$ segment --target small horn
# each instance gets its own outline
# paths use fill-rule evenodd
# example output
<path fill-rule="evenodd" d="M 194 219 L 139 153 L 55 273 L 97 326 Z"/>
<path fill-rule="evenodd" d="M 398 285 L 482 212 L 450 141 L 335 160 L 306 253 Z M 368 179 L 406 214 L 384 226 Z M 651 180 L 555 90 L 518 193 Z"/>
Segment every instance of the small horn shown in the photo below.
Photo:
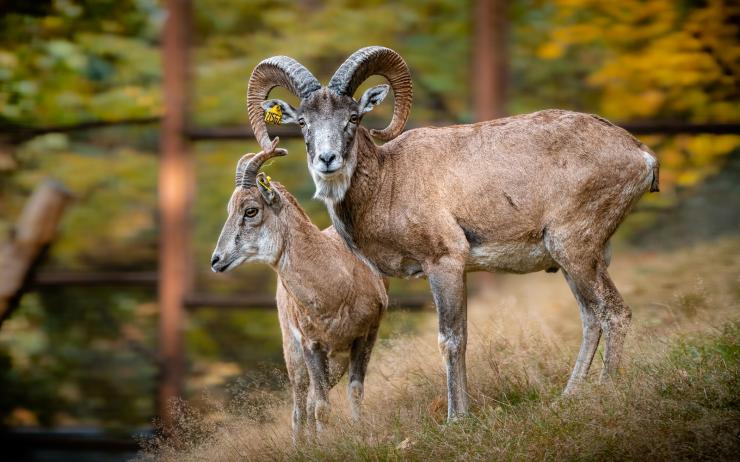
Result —
<path fill-rule="evenodd" d="M 264 111 L 261 105 L 266 99 L 273 88 L 280 85 L 301 99 L 304 99 L 315 91 L 321 88 L 319 81 L 301 64 L 292 58 L 284 56 L 276 56 L 264 60 L 255 67 L 250 77 L 247 94 L 247 104 L 250 123 L 255 136 L 263 151 L 269 151 L 270 139 L 264 119 Z"/>
<path fill-rule="evenodd" d="M 352 97 L 359 86 L 371 75 L 381 75 L 389 81 L 394 94 L 394 108 L 392 120 L 384 130 L 371 130 L 371 134 L 381 140 L 387 141 L 396 137 L 402 132 L 410 112 L 413 97 L 412 82 L 409 68 L 401 56 L 391 49 L 378 46 L 370 46 L 359 50 L 352 54 L 337 70 L 332 77 L 327 87 L 335 93 Z"/>
<path fill-rule="evenodd" d="M 278 136 L 270 143 L 270 149 L 266 151 L 262 151 L 256 154 L 249 153 L 241 157 L 237 164 L 235 182 L 237 187 L 241 186 L 245 188 L 251 187 L 256 185 L 256 178 L 262 165 L 271 158 L 283 156 L 287 155 L 287 150 L 280 148 L 276 148 L 279 141 Z"/>

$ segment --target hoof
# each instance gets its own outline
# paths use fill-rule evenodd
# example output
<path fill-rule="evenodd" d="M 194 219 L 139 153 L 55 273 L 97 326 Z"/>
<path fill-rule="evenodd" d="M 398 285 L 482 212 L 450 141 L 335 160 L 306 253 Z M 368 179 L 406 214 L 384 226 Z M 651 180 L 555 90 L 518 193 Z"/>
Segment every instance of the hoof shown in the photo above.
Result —
<path fill-rule="evenodd" d="M 363 384 L 357 381 L 350 382 L 348 393 L 349 394 L 350 406 L 352 420 L 355 422 L 359 421 L 361 417 L 361 405 L 364 394 L 364 389 Z"/>

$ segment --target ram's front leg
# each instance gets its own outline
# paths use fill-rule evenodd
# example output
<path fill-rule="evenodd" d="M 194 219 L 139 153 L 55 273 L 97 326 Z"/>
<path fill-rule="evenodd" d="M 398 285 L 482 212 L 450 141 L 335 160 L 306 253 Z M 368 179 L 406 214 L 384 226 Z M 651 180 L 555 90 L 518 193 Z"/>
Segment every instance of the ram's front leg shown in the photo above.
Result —
<path fill-rule="evenodd" d="M 425 267 L 438 315 L 439 335 L 438 339 L 440 351 L 446 368 L 448 394 L 448 421 L 452 421 L 468 413 L 468 400 L 465 357 L 466 353 L 467 333 L 467 320 L 466 277 L 464 269 L 464 260 L 447 257 L 443 257 L 433 264 Z"/>
<path fill-rule="evenodd" d="M 327 354 L 318 343 L 312 342 L 308 344 L 303 344 L 303 352 L 306 363 L 311 384 L 311 391 L 309 395 L 309 412 L 313 411 L 316 425 L 316 431 L 320 432 L 324 430 L 328 421 L 329 412 L 328 395 L 329 390 L 328 365 Z"/>
<path fill-rule="evenodd" d="M 366 336 L 355 340 L 351 348 L 349 371 L 349 381 L 348 392 L 351 414 L 353 421 L 359 421 L 361 417 L 361 405 L 364 393 L 364 381 L 373 347 L 377 337 L 377 326 L 374 326 Z"/>

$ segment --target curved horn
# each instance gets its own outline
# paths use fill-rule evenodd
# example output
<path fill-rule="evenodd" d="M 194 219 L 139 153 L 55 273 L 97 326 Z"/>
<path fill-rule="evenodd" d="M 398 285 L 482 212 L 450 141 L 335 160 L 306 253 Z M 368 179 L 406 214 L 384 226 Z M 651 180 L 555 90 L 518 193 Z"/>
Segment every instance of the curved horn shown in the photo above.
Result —
<path fill-rule="evenodd" d="M 261 106 L 273 88 L 277 86 L 284 87 L 299 98 L 303 99 L 321 87 L 319 81 L 301 64 L 292 58 L 284 56 L 276 56 L 264 60 L 257 65 L 251 74 L 248 86 L 247 97 L 249 120 L 255 136 L 264 152 L 270 149 L 270 140 L 264 119 L 264 112 Z"/>
<path fill-rule="evenodd" d="M 237 164 L 235 182 L 237 187 L 239 186 L 247 188 L 256 185 L 256 177 L 263 164 L 270 159 L 274 157 L 284 156 L 287 154 L 287 150 L 280 148 L 275 148 L 280 139 L 276 137 L 271 143 L 270 149 L 266 151 L 262 151 L 257 154 L 246 154 L 241 157 Z"/>
<path fill-rule="evenodd" d="M 394 108 L 392 120 L 384 130 L 371 130 L 371 134 L 383 141 L 387 141 L 396 137 L 402 132 L 409 115 L 413 97 L 411 76 L 408 66 L 399 54 L 388 48 L 377 46 L 372 46 L 360 49 L 351 55 L 337 70 L 328 84 L 328 88 L 338 94 L 345 95 L 352 97 L 359 85 L 371 75 L 381 75 L 388 80 L 394 93 Z"/>

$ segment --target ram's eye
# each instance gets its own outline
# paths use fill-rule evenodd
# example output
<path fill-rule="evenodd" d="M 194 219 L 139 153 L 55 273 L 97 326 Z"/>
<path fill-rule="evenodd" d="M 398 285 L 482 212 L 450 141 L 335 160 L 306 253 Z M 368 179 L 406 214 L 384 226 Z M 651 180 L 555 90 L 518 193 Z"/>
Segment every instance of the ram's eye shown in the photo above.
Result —
<path fill-rule="evenodd" d="M 299 118 L 298 120 L 298 124 L 302 127 L 304 127 L 306 124 L 304 118 Z"/>
<path fill-rule="evenodd" d="M 359 116 L 356 114 L 352 114 L 349 119 L 349 122 L 353 124 L 357 124 L 359 121 Z"/>
<path fill-rule="evenodd" d="M 249 208 L 245 210 L 245 217 L 252 218 L 256 216 L 258 212 L 258 209 L 256 208 Z"/>

